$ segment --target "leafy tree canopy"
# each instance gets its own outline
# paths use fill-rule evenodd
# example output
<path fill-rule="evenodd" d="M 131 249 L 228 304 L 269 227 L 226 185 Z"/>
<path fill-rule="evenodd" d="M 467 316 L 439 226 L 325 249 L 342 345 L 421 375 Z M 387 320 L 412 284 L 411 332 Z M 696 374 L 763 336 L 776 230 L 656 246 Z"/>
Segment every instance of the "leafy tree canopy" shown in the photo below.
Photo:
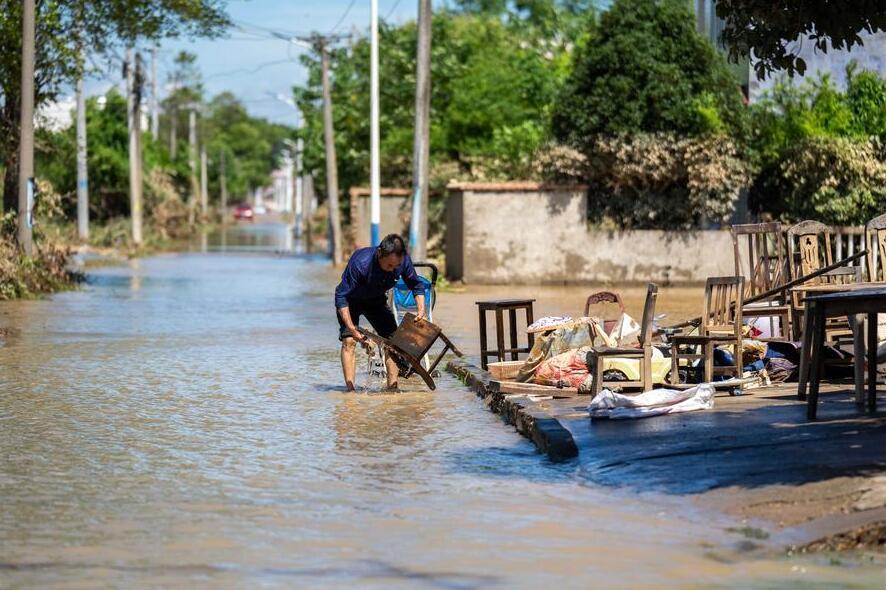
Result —
<path fill-rule="evenodd" d="M 555 36 L 517 16 L 512 19 L 501 19 L 497 6 L 487 10 L 480 6 L 455 12 L 443 10 L 434 15 L 432 23 L 432 54 L 431 143 L 432 181 L 440 182 L 459 175 L 480 175 L 492 165 L 517 176 L 546 133 L 549 112 L 569 69 L 569 37 Z M 408 186 L 411 181 L 414 115 L 416 26 L 414 21 L 400 26 L 384 24 L 380 27 L 380 76 L 382 180 L 386 185 Z M 340 183 L 343 189 L 369 182 L 369 39 L 361 38 L 350 46 L 332 50 L 330 57 L 333 110 Z M 320 173 L 320 183 L 324 183 L 324 153 L 319 58 L 305 55 L 303 61 L 309 70 L 307 85 L 295 88 L 295 97 L 305 120 L 306 166 Z M 557 7 L 559 22 L 571 18 L 584 22 L 589 17 L 582 13 L 569 15 Z M 585 27 L 574 26 L 578 33 Z"/>
<path fill-rule="evenodd" d="M 643 132 L 664 132 L 691 135 L 712 131 L 735 131 L 741 127 L 743 111 L 740 92 L 725 60 L 708 40 L 695 32 L 693 17 L 684 0 L 616 0 L 611 9 L 602 15 L 598 23 L 591 23 L 588 41 L 578 52 L 573 71 L 553 112 L 553 133 L 561 141 L 582 150 L 590 149 L 595 135 Z"/>
<path fill-rule="evenodd" d="M 850 2 L 829 0 L 717 0 L 715 13 L 726 22 L 722 37 L 733 58 L 748 57 L 753 51 L 756 72 L 759 78 L 778 70 L 803 74 L 807 64 L 792 51 L 792 42 L 807 36 L 813 41 L 817 50 L 826 52 L 831 48 L 844 49 L 863 43 L 859 33 L 886 30 L 886 3 L 881 0 L 854 0 Z"/>
<path fill-rule="evenodd" d="M 181 36 L 218 36 L 230 24 L 224 9 L 224 0 L 36 0 L 36 52 L 35 107 L 55 98 L 61 85 L 72 82 L 85 65 L 81 51 L 97 57 L 112 51 L 115 47 L 142 41 Z M 4 202 L 10 209 L 16 206 L 16 188 L 19 112 L 20 107 L 22 4 L 19 0 L 0 0 L 0 92 L 3 103 L 0 109 L 0 155 L 5 171 Z"/>

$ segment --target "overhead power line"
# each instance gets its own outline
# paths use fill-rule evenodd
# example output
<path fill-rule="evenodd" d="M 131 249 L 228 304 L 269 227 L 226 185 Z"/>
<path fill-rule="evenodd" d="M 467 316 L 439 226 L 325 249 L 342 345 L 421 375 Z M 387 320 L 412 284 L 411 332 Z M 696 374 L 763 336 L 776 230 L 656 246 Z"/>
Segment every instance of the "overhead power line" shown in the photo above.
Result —
<path fill-rule="evenodd" d="M 384 18 L 385 21 L 388 21 L 391 17 L 399 5 L 401 0 L 396 0 L 391 8 L 387 14 Z"/>
<path fill-rule="evenodd" d="M 349 4 L 344 13 L 335 25 L 330 31 L 330 34 L 333 34 L 343 23 L 356 3 L 356 0 L 351 0 L 350 4 Z"/>

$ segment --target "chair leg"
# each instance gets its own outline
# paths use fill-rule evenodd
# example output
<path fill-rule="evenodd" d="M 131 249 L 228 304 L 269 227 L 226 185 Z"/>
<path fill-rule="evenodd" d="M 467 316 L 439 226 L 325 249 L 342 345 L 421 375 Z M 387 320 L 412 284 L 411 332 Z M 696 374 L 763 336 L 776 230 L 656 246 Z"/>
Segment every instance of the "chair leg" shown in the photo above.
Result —
<path fill-rule="evenodd" d="M 486 322 L 486 312 L 484 309 L 480 308 L 479 314 L 481 359 L 481 367 L 484 371 L 488 369 L 488 362 L 487 364 L 488 352 L 487 327 Z"/>
<path fill-rule="evenodd" d="M 679 370 L 679 346 L 675 344 L 672 344 L 671 351 L 672 364 L 671 373 L 671 385 L 680 385 Z"/>
<path fill-rule="evenodd" d="M 651 347 L 645 345 L 643 358 L 640 361 L 642 367 L 643 392 L 652 390 L 654 386 L 652 381 L 651 366 Z"/>
<path fill-rule="evenodd" d="M 525 308 L 525 312 L 527 324 L 527 327 L 531 325 L 534 321 L 533 312 L 533 308 L 530 302 Z M 534 334 L 528 332 L 528 347 L 531 351 L 534 345 Z"/>
<path fill-rule="evenodd" d="M 516 309 L 509 309 L 509 321 L 510 343 L 512 351 L 511 354 L 511 360 L 515 361 L 518 360 L 518 355 L 517 351 L 518 346 Z"/>
<path fill-rule="evenodd" d="M 593 375 L 592 388 L 591 392 L 593 397 L 595 397 L 602 391 L 603 379 L 603 358 L 597 355 L 593 355 Z"/>
<path fill-rule="evenodd" d="M 714 348 L 713 343 L 707 343 L 703 346 L 704 354 L 704 382 L 709 383 L 713 381 L 713 352 Z"/>
<path fill-rule="evenodd" d="M 505 346 L 504 341 L 504 328 L 503 313 L 502 309 L 495 309 L 496 325 L 497 351 L 497 357 L 499 362 L 503 362 L 505 360 L 504 353 Z"/>
<path fill-rule="evenodd" d="M 877 369 L 878 317 L 876 313 L 867 313 L 868 335 L 868 409 L 871 413 L 876 411 L 876 404 Z"/>

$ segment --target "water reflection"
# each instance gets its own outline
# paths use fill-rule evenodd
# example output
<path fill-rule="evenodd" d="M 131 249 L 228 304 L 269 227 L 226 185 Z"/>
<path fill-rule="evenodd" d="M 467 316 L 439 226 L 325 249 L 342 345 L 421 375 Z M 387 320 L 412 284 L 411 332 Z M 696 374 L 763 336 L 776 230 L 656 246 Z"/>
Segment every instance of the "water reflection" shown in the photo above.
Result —
<path fill-rule="evenodd" d="M 304 251 L 303 240 L 294 240 L 294 228 L 291 224 L 264 222 L 241 222 L 217 226 L 210 230 L 201 231 L 194 247 L 196 251 L 205 253 L 210 252 L 265 252 L 300 253 Z"/>

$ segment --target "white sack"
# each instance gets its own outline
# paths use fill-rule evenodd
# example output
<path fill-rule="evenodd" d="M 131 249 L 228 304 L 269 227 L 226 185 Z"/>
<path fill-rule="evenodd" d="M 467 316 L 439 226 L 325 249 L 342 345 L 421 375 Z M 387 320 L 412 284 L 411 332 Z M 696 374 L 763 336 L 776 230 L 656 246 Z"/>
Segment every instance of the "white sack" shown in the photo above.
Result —
<path fill-rule="evenodd" d="M 707 409 L 712 409 L 714 405 L 714 388 L 712 384 L 706 383 L 684 390 L 659 389 L 646 392 L 633 396 L 615 393 L 606 389 L 596 396 L 588 406 L 588 410 L 592 418 L 601 418 L 620 419 L 639 418 Z"/>
<path fill-rule="evenodd" d="M 615 346 L 627 346 L 634 343 L 635 345 L 641 331 L 641 326 L 630 316 L 626 313 L 622 313 L 610 332 L 609 337 L 616 343 Z"/>

